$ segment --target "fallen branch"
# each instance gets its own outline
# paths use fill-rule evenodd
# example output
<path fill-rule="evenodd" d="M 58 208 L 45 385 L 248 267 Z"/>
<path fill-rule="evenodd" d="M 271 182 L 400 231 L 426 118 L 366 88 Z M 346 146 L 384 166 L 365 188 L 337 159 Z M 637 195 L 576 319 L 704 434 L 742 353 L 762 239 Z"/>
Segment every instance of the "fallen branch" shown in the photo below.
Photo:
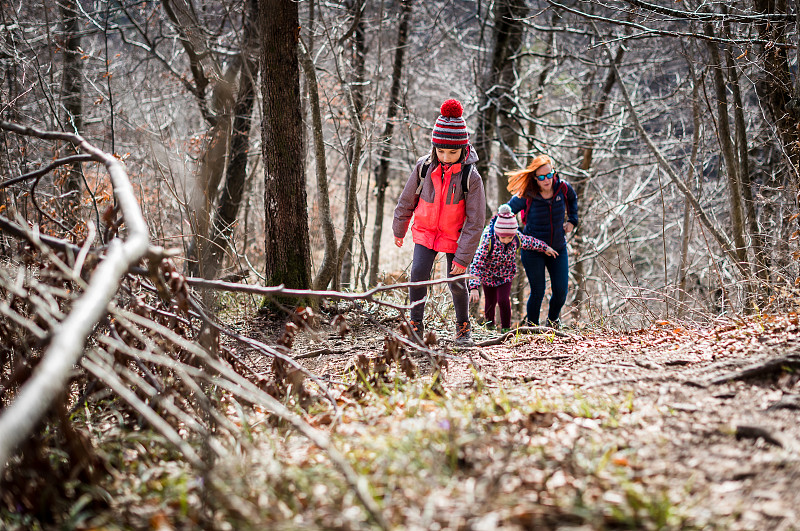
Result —
<path fill-rule="evenodd" d="M 99 150 L 77 134 L 41 131 L 1 121 L 0 128 L 23 135 L 70 142 L 80 148 L 106 167 L 126 225 L 127 240 L 114 239 L 109 243 L 105 257 L 96 268 L 84 293 L 75 302 L 66 318 L 52 330 L 52 338 L 32 376 L 20 390 L 15 400 L 0 416 L 0 466 L 5 468 L 12 453 L 20 443 L 27 438 L 57 397 L 63 393 L 73 367 L 81 358 L 86 340 L 94 328 L 106 313 L 108 305 L 117 293 L 121 280 L 131 266 L 135 265 L 146 254 L 149 244 L 149 232 L 123 165 L 112 155 Z"/>
<path fill-rule="evenodd" d="M 727 373 L 711 380 L 709 385 L 717 385 L 738 380 L 744 380 L 769 374 L 776 372 L 782 371 L 784 367 L 796 368 L 800 368 L 800 355 L 794 354 L 790 354 L 781 357 L 767 360 L 749 365 L 740 370 Z"/>
<path fill-rule="evenodd" d="M 770 432 L 763 428 L 756 426 L 740 425 L 735 428 L 735 436 L 738 441 L 744 438 L 751 439 L 763 439 L 765 442 L 781 448 L 783 447 L 782 442 L 773 436 Z"/>

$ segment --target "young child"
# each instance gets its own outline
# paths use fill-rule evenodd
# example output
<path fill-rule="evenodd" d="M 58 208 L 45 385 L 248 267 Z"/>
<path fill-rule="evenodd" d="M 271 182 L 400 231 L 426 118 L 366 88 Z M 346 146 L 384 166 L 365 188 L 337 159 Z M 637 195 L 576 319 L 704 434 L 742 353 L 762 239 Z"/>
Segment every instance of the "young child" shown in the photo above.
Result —
<path fill-rule="evenodd" d="M 430 281 L 433 264 L 438 253 L 445 253 L 447 259 L 448 277 L 463 275 L 471 262 L 480 239 L 485 220 L 485 195 L 482 180 L 474 164 L 479 159 L 470 143 L 461 103 L 451 99 L 444 102 L 433 128 L 431 153 L 418 159 L 401 194 L 394 212 L 393 231 L 396 246 L 402 246 L 412 215 L 414 219 L 412 233 L 415 244 L 410 275 L 410 282 Z M 461 346 L 473 346 L 469 316 L 469 297 L 465 280 L 449 283 L 456 316 L 456 329 L 454 344 Z M 410 313 L 411 324 L 420 340 L 423 335 L 424 300 L 428 289 L 425 285 L 409 287 L 409 296 L 412 306 Z"/>
<path fill-rule="evenodd" d="M 470 272 L 475 278 L 469 278 L 470 301 L 476 303 L 479 299 L 478 287 L 482 285 L 485 297 L 484 316 L 488 326 L 496 326 L 495 317 L 495 305 L 499 305 L 500 321 L 503 333 L 510 329 L 511 313 L 510 291 L 512 281 L 517 272 L 516 255 L 519 248 L 532 251 L 540 251 L 553 258 L 559 254 L 542 241 L 534 237 L 525 235 L 519 232 L 516 217 L 508 205 L 504 204 L 499 207 L 498 212 L 484 231 L 478 250 L 470 266 Z"/>

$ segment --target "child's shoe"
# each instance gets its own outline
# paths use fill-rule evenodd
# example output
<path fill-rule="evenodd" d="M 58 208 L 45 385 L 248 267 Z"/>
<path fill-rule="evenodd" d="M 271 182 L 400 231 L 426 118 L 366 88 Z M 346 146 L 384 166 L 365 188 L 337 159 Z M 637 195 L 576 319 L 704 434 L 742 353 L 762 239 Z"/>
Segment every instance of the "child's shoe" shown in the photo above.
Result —
<path fill-rule="evenodd" d="M 471 333 L 471 328 L 469 322 L 465 322 L 458 325 L 454 339 L 454 345 L 462 347 L 472 347 L 476 346 L 476 345 L 472 338 Z"/>

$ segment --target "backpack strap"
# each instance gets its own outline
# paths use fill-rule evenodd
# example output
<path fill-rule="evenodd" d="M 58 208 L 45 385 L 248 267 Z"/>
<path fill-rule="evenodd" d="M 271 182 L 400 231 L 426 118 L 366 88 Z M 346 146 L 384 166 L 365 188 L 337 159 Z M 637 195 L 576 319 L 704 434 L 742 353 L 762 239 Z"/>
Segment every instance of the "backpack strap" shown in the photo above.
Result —
<path fill-rule="evenodd" d="M 526 221 L 527 215 L 532 203 L 532 198 L 528 197 L 527 199 L 526 197 L 526 203 L 525 207 L 521 212 L 521 221 L 524 227 L 526 225 Z"/>
<path fill-rule="evenodd" d="M 560 181 L 559 190 L 560 193 L 563 193 L 565 204 L 565 208 L 568 215 L 570 214 L 569 209 L 569 201 L 567 200 L 567 196 L 568 190 L 567 185 L 564 181 Z"/>
<path fill-rule="evenodd" d="M 462 166 L 461 175 L 461 179 L 462 191 L 465 197 L 469 190 L 469 178 L 472 168 L 472 164 L 467 164 Z M 420 169 L 420 172 L 418 176 L 418 184 L 415 192 L 415 196 L 419 197 L 422 190 L 424 177 L 426 176 L 427 172 L 431 165 L 431 161 L 427 160 Z"/>
<path fill-rule="evenodd" d="M 558 190 L 557 190 L 556 194 L 563 193 L 568 215 L 569 213 L 569 203 L 565 200 L 567 200 L 567 195 L 568 189 L 566 184 L 564 181 L 560 181 Z M 524 227 L 526 221 L 527 215 L 532 203 L 532 198 L 526 198 L 526 205 L 524 209 L 521 213 L 521 221 Z"/>
<path fill-rule="evenodd" d="M 494 247 L 494 227 L 492 224 L 490 231 L 490 237 L 489 250 L 485 258 L 488 262 L 492 254 Z M 521 238 L 518 231 L 514 236 L 514 238 L 518 243 L 521 248 Z"/>
<path fill-rule="evenodd" d="M 472 164 L 467 164 L 462 166 L 461 179 L 462 191 L 466 200 L 466 196 L 469 191 L 469 178 L 471 174 Z"/>
<path fill-rule="evenodd" d="M 417 182 L 418 184 L 414 195 L 418 198 L 420 196 L 423 185 L 423 181 L 425 176 L 426 176 L 427 172 L 431 165 L 431 160 L 429 159 L 420 167 L 420 172 L 417 177 L 418 177 Z"/>

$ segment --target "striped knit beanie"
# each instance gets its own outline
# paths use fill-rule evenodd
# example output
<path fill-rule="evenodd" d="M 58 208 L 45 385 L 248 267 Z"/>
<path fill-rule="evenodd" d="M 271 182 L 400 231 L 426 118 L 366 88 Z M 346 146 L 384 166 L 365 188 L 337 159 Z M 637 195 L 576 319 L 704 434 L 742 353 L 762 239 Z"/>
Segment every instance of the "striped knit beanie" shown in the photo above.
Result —
<path fill-rule="evenodd" d="M 517 233 L 518 227 L 517 221 L 515 216 L 508 204 L 502 204 L 498 210 L 498 215 L 494 225 L 494 231 L 497 236 L 502 237 L 513 236 Z"/>
<path fill-rule="evenodd" d="M 457 149 L 466 147 L 469 142 L 469 137 L 465 122 L 462 116 L 463 112 L 463 108 L 460 102 L 454 99 L 449 99 L 443 103 L 440 110 L 441 114 L 437 119 L 434 126 L 432 134 L 432 143 L 434 147 L 446 149 Z"/>

